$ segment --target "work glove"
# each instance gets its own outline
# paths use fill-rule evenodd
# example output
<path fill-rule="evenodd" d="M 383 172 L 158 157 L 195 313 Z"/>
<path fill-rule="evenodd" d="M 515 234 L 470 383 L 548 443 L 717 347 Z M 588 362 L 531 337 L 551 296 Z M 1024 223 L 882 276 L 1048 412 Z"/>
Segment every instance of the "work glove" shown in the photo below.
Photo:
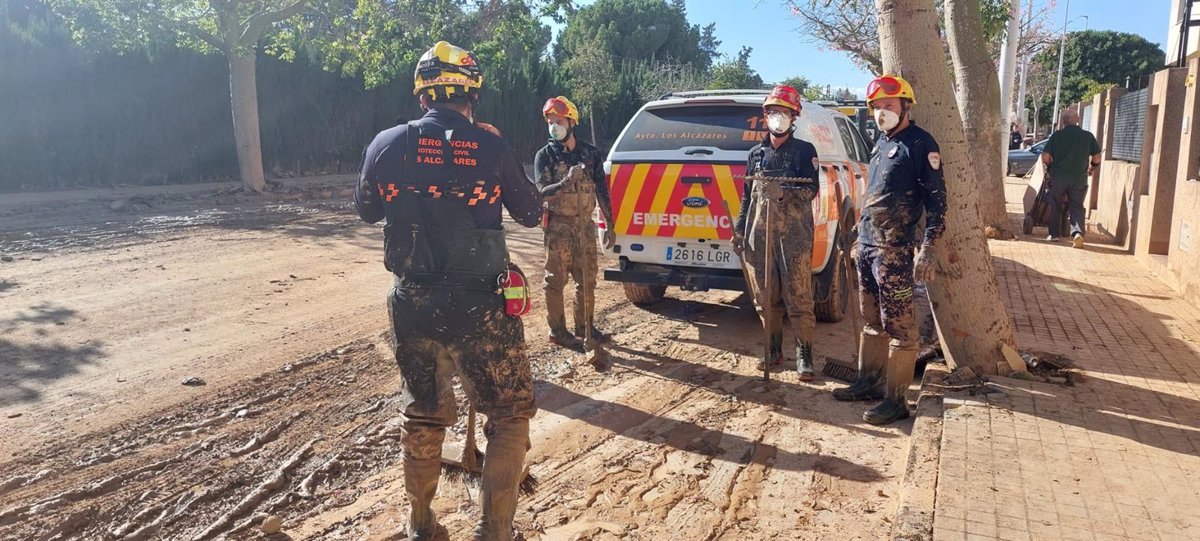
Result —
<path fill-rule="evenodd" d="M 732 248 L 735 254 L 741 259 L 744 249 L 744 239 L 743 235 L 735 231 L 731 239 Z"/>
<path fill-rule="evenodd" d="M 606 250 L 611 250 L 615 244 L 616 240 L 615 232 L 609 229 L 606 229 L 603 234 L 603 245 Z"/>
<path fill-rule="evenodd" d="M 923 246 L 914 263 L 914 280 L 919 283 L 927 283 L 934 279 L 936 267 L 936 253 L 932 246 L 926 245 Z"/>
<path fill-rule="evenodd" d="M 778 202 L 782 200 L 784 193 L 783 189 L 778 182 L 768 181 L 759 181 L 764 183 L 762 190 L 763 196 L 767 198 L 768 200 Z"/>

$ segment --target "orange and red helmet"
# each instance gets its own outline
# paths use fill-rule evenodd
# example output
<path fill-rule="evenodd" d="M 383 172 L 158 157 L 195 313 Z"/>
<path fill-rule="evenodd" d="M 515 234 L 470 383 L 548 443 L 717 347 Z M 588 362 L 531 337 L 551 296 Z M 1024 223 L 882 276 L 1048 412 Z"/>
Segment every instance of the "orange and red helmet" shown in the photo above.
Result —
<path fill-rule="evenodd" d="M 763 104 L 764 110 L 767 106 L 774 105 L 782 106 L 792 110 L 798 114 L 802 107 L 800 94 L 794 87 L 786 85 L 776 85 L 765 100 Z"/>
<path fill-rule="evenodd" d="M 916 103 L 915 96 L 911 85 L 904 79 L 897 76 L 887 75 L 883 75 L 872 80 L 868 85 L 866 90 L 866 94 L 868 105 L 879 99 L 890 98 L 898 98 L 907 99 L 914 104 Z"/>
<path fill-rule="evenodd" d="M 580 122 L 580 116 L 577 108 L 574 103 L 564 96 L 558 96 L 547 100 L 543 107 L 543 116 L 547 116 L 552 114 L 565 117 L 576 124 Z"/>

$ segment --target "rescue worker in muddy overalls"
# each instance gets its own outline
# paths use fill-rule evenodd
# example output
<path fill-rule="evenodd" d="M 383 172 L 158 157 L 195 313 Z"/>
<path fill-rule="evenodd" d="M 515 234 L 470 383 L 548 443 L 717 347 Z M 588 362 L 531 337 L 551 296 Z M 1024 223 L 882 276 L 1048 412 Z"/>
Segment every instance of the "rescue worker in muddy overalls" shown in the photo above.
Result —
<path fill-rule="evenodd" d="M 530 363 L 527 359 L 522 322 L 506 313 L 505 297 L 497 281 L 508 271 L 509 260 L 501 218 L 502 205 L 519 225 L 535 227 L 541 216 L 541 196 L 503 139 L 490 126 L 474 123 L 472 115 L 484 77 L 472 53 L 443 41 L 426 52 L 415 67 L 415 92 L 427 113 L 420 119 L 380 132 L 367 149 L 355 197 L 357 212 L 369 224 L 384 219 L 384 265 L 394 276 L 394 286 L 388 298 L 396 356 L 402 378 L 402 435 L 404 483 L 410 506 L 407 536 L 411 540 L 446 539 L 446 531 L 437 521 L 431 507 L 441 472 L 442 447 L 446 428 L 456 423 L 456 404 L 451 378 L 457 374 L 469 397 L 488 418 L 484 428 L 488 441 L 482 471 L 482 515 L 475 533 L 477 540 L 510 540 L 518 490 L 529 445 L 529 421 L 536 411 Z"/>
<path fill-rule="evenodd" d="M 870 161 L 868 182 L 862 205 L 857 252 L 861 312 L 864 319 L 859 352 L 859 379 L 850 386 L 833 392 L 836 399 L 846 401 L 884 399 L 881 403 L 863 414 L 864 421 L 878 426 L 910 417 L 905 394 L 913 380 L 918 341 L 918 328 L 915 316 L 914 282 L 928 283 L 934 276 L 937 244 L 945 229 L 946 194 L 939 146 L 934 138 L 909 118 L 909 111 L 916 101 L 911 85 L 901 77 L 883 76 L 872 80 L 867 88 L 867 102 L 882 133 L 876 144 Z M 918 228 L 923 213 L 925 220 L 923 235 Z"/>
<path fill-rule="evenodd" d="M 593 220 L 593 213 L 598 204 L 605 222 L 604 247 L 611 248 L 615 242 L 610 197 L 603 165 L 604 158 L 596 147 L 578 137 L 575 130 L 580 118 L 577 107 L 565 96 L 551 98 L 544 104 L 543 113 L 549 136 L 549 143 L 536 153 L 534 164 L 538 187 L 544 199 L 543 225 L 546 254 L 544 287 L 550 342 L 572 350 L 583 351 L 584 345 L 580 338 L 586 335 L 584 325 L 591 325 L 593 341 L 604 341 L 608 338 L 594 324 L 594 292 L 598 269 L 597 228 Z M 569 332 L 566 325 L 563 291 L 569 278 L 575 282 L 574 333 Z"/>
<path fill-rule="evenodd" d="M 783 318 L 785 313 L 795 336 L 796 366 L 801 381 L 809 381 L 815 378 L 812 344 L 815 322 L 811 275 L 814 219 L 811 205 L 818 192 L 818 155 L 813 145 L 795 136 L 794 129 L 802 108 L 799 92 L 791 86 L 775 86 L 764 102 L 763 109 L 769 132 L 762 142 L 751 149 L 746 168 L 746 177 L 740 213 L 735 224 L 733 241 L 734 249 L 742 259 L 758 313 L 770 337 L 769 357 L 759 362 L 759 369 L 775 369 L 783 364 Z M 775 240 L 774 268 L 766 268 L 766 217 L 765 208 L 769 198 L 771 207 L 772 234 Z M 754 181 L 754 176 L 806 179 L 811 182 L 794 181 L 782 182 Z M 766 272 L 773 272 L 773 292 L 764 291 Z M 774 302 L 772 321 L 766 321 L 765 302 Z"/>

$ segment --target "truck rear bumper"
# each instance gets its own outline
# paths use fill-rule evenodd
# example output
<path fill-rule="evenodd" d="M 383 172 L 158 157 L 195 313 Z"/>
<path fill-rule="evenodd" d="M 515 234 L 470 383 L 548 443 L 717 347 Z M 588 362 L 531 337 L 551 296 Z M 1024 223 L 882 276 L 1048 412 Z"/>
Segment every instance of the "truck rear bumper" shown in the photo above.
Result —
<path fill-rule="evenodd" d="M 745 289 L 745 281 L 741 271 L 724 269 L 707 269 L 686 267 L 664 266 L 634 263 L 623 258 L 617 268 L 605 268 L 603 278 L 608 281 L 664 286 L 673 286 L 690 291 L 704 291 L 716 289 L 740 291 Z"/>

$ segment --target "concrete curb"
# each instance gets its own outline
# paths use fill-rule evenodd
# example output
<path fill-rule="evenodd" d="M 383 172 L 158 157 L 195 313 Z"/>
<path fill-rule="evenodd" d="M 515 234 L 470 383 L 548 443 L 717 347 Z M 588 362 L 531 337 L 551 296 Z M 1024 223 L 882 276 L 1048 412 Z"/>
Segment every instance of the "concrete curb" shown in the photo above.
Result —
<path fill-rule="evenodd" d="M 944 404 L 942 390 L 934 389 L 933 385 L 940 384 L 949 372 L 944 364 L 929 364 L 924 373 L 920 394 L 917 403 L 906 465 L 899 492 L 898 505 L 893 522 L 891 538 L 896 541 L 930 541 L 933 537 L 935 499 L 938 476 L 943 429 Z"/>

